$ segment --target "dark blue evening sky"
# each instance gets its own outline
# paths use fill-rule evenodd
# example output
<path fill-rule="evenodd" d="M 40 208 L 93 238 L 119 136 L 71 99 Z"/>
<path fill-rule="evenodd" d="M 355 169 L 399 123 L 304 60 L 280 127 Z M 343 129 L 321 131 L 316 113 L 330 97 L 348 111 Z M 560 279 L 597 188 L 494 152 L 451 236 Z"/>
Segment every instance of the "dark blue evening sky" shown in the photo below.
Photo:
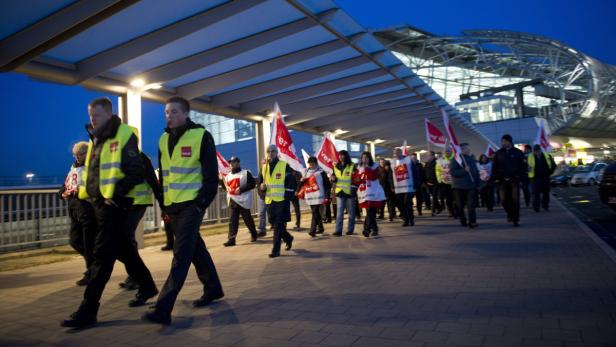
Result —
<path fill-rule="evenodd" d="M 613 39 L 616 34 L 614 15 L 616 11 L 616 1 L 586 0 L 536 1 L 528 0 L 498 1 L 432 1 L 386 0 L 373 1 L 337 0 L 337 4 L 363 26 L 369 28 L 380 28 L 409 24 L 436 34 L 458 34 L 465 29 L 503 29 L 543 35 L 556 39 L 604 62 L 616 64 L 616 46 Z M 3 73 L 0 77 L 3 130 L 0 139 L 0 178 L 8 176 L 21 176 L 30 171 L 40 176 L 63 176 L 71 162 L 70 149 L 73 142 L 87 139 L 83 126 L 87 121 L 86 105 L 91 99 L 105 94 L 87 90 L 78 86 L 66 86 L 31 80 L 25 76 L 13 73 Z M 155 158 L 158 137 L 164 125 L 163 105 L 143 102 L 143 139 L 144 151 Z M 109 95 L 116 102 L 116 97 Z"/>

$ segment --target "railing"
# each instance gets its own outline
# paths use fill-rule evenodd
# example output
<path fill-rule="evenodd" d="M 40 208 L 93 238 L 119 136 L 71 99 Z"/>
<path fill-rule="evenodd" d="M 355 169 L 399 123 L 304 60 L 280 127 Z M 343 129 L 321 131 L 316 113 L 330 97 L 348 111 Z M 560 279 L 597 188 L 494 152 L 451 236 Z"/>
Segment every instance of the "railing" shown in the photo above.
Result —
<path fill-rule="evenodd" d="M 25 189 L 21 190 L 0 190 L 0 253 L 25 249 L 38 248 L 67 244 L 69 235 L 70 224 L 67 201 L 61 199 L 58 194 L 58 189 Z M 211 224 L 227 222 L 230 214 L 224 190 L 219 190 L 218 194 L 206 212 L 203 220 L 203 224 Z M 143 220 L 145 234 L 159 231 L 161 226 L 160 209 L 156 204 L 147 209 Z M 255 191 L 255 196 L 251 210 L 254 215 L 258 212 L 258 199 Z"/>

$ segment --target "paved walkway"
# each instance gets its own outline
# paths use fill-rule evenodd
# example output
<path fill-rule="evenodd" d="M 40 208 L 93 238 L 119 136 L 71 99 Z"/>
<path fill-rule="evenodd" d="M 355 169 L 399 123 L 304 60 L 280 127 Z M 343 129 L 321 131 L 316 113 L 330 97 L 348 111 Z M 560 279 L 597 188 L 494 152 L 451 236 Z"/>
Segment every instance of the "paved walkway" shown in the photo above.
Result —
<path fill-rule="evenodd" d="M 555 205 L 550 213 L 522 212 L 522 227 L 514 228 L 504 222 L 503 212 L 480 213 L 480 228 L 471 232 L 442 217 L 419 217 L 415 228 L 403 228 L 397 223 L 381 223 L 381 237 L 369 240 L 359 236 L 336 238 L 326 236 L 312 240 L 304 233 L 296 233 L 295 249 L 276 259 L 269 259 L 270 238 L 255 244 L 246 244 L 248 236 L 244 231 L 238 247 L 223 249 L 221 236 L 207 238 L 226 292 L 226 299 L 208 308 L 193 309 L 189 303 L 200 295 L 201 288 L 193 269 L 177 303 L 172 327 L 162 327 L 141 322 L 138 317 L 148 308 L 129 309 L 126 304 L 134 293 L 120 291 L 116 285 L 126 275 L 123 267 L 118 264 L 103 298 L 98 327 L 78 332 L 62 329 L 58 323 L 77 307 L 84 289 L 73 286 L 83 267 L 81 259 L 0 274 L 0 345 L 125 346 L 191 345 L 228 346 L 300 346 L 318 345 L 341 346 L 520 346 L 539 345 L 543 346 L 616 345 L 616 265 L 559 205 Z M 159 286 L 167 276 L 171 255 L 151 248 L 141 251 Z"/>

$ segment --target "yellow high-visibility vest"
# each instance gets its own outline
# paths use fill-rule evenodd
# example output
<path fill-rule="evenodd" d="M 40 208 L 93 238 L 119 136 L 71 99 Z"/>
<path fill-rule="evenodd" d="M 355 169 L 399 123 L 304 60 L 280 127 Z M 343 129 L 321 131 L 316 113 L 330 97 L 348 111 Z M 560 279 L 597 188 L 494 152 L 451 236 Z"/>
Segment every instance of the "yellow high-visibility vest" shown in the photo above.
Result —
<path fill-rule="evenodd" d="M 170 157 L 168 148 L 169 134 L 165 132 L 161 137 L 159 143 L 159 150 L 161 154 L 161 171 L 163 182 L 163 189 L 164 205 L 168 206 L 175 203 L 179 203 L 194 200 L 202 186 L 203 179 L 200 158 L 201 143 L 205 132 L 205 128 L 193 128 L 185 131 L 175 146 L 172 154 Z"/>
<path fill-rule="evenodd" d="M 125 176 L 121 169 L 122 159 L 122 153 L 123 149 L 133 133 L 129 126 L 120 123 L 116 135 L 112 138 L 107 139 L 103 144 L 100 154 L 99 165 L 99 188 L 102 196 L 107 199 L 112 199 L 114 195 L 116 183 Z M 86 190 L 88 170 L 94 143 L 91 140 L 88 147 L 86 160 L 83 175 L 83 181 L 85 184 L 79 188 L 79 199 L 87 199 L 89 196 Z M 128 197 L 134 197 L 134 192 L 132 191 L 127 194 Z"/>
<path fill-rule="evenodd" d="M 533 178 L 535 174 L 535 156 L 536 155 L 532 154 L 527 157 L 528 171 L 528 176 L 529 178 Z M 551 169 L 552 167 L 551 155 L 547 153 L 543 152 L 542 153 L 544 156 L 548 166 L 548 169 Z"/>
<path fill-rule="evenodd" d="M 154 198 L 153 197 L 153 193 L 150 187 L 145 180 L 142 183 L 135 185 L 130 194 L 134 197 L 133 205 L 153 205 Z M 136 137 L 139 136 L 137 128 L 129 126 Z"/>
<path fill-rule="evenodd" d="M 352 163 L 343 168 L 343 171 L 339 170 L 337 166 L 334 166 L 334 173 L 337 181 L 336 186 L 335 192 L 336 194 L 342 191 L 346 194 L 351 195 L 351 190 L 352 176 L 354 167 Z"/>
<path fill-rule="evenodd" d="M 279 202 L 284 201 L 285 189 L 285 181 L 286 169 L 287 163 L 283 161 L 278 160 L 272 172 L 268 162 L 262 167 L 262 173 L 266 189 L 265 203 L 270 204 L 273 202 Z"/>

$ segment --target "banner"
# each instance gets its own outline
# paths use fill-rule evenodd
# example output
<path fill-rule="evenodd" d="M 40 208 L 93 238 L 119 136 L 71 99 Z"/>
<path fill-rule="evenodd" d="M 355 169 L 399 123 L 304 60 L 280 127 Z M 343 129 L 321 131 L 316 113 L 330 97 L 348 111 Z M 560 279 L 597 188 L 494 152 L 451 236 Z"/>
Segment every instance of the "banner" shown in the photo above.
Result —
<path fill-rule="evenodd" d="M 493 147 L 489 142 L 486 149 L 484 152 L 485 155 L 491 158 L 496 152 L 497 149 Z"/>
<path fill-rule="evenodd" d="M 458 140 L 456 136 L 454 131 L 453 126 L 450 122 L 449 117 L 445 110 L 441 109 L 444 124 L 452 151 L 454 152 L 454 156 L 457 162 L 462 166 L 462 160 L 460 154 L 461 152 Z"/>
<path fill-rule="evenodd" d="M 553 149 L 551 145 L 548 137 L 544 127 L 544 123 L 540 121 L 540 124 L 536 138 L 534 144 L 539 144 L 544 152 L 549 152 Z"/>
<path fill-rule="evenodd" d="M 405 155 L 405 157 L 409 155 L 408 149 L 407 142 L 405 139 L 403 142 L 402 149 L 402 153 L 404 157 Z"/>
<path fill-rule="evenodd" d="M 231 170 L 230 165 L 218 151 L 216 151 L 217 160 L 218 164 L 218 169 L 219 177 L 225 177 Z"/>
<path fill-rule="evenodd" d="M 427 143 L 439 147 L 444 148 L 446 145 L 447 139 L 445 135 L 432 123 L 425 117 L 425 127 L 426 137 Z"/>
<path fill-rule="evenodd" d="M 296 171 L 302 172 L 304 168 L 296 154 L 292 139 L 284 121 L 279 107 L 277 103 L 275 103 L 274 108 L 273 130 L 272 132 L 270 144 L 274 144 L 278 149 L 280 160 L 287 162 L 292 169 Z"/>
<path fill-rule="evenodd" d="M 339 162 L 339 156 L 335 146 L 335 141 L 332 134 L 327 131 L 324 135 L 323 140 L 319 149 L 316 154 L 317 160 L 321 168 L 329 175 L 333 174 L 333 170 L 335 163 Z"/>

